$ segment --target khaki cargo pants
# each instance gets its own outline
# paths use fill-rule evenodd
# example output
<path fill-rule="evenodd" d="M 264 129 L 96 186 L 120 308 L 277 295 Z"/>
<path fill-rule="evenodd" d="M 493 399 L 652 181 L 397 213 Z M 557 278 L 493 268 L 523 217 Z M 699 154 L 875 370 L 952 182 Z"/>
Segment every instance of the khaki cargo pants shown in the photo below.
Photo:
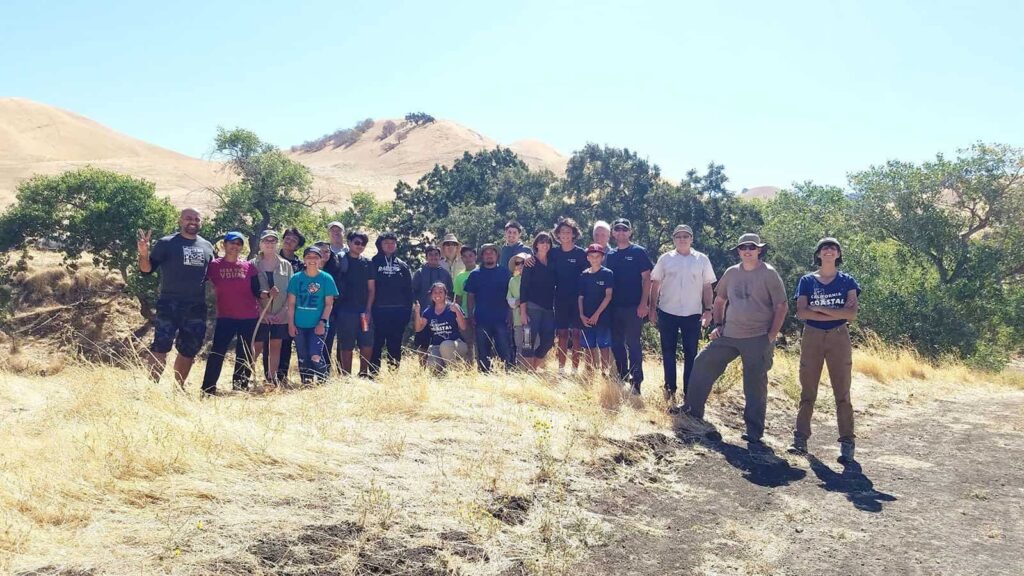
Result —
<path fill-rule="evenodd" d="M 811 436 L 811 421 L 822 371 L 823 364 L 827 364 L 836 404 L 836 410 L 840 440 L 854 440 L 854 420 L 850 393 L 851 389 L 852 351 L 848 325 L 844 324 L 836 328 L 825 330 L 806 325 L 802 334 L 799 376 L 801 387 L 801 396 L 796 425 L 795 434 L 805 439 Z"/>

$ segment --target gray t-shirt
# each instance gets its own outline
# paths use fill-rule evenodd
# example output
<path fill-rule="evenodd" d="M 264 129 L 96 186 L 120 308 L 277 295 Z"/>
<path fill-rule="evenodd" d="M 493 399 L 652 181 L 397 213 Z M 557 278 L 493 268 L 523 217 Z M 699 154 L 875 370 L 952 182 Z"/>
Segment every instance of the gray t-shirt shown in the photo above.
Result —
<path fill-rule="evenodd" d="M 726 270 L 716 288 L 716 295 L 727 299 L 726 318 L 723 335 L 732 338 L 749 338 L 768 334 L 774 317 L 774 305 L 781 303 L 788 303 L 785 288 L 779 275 L 773 267 L 763 262 L 752 271 L 743 270 L 742 264 L 734 265 Z"/>
<path fill-rule="evenodd" d="M 198 236 L 193 240 L 187 239 L 177 233 L 159 239 L 150 252 L 150 260 L 153 272 L 160 269 L 160 298 L 184 302 L 204 302 L 207 268 L 214 257 L 213 247 L 208 241 Z"/>

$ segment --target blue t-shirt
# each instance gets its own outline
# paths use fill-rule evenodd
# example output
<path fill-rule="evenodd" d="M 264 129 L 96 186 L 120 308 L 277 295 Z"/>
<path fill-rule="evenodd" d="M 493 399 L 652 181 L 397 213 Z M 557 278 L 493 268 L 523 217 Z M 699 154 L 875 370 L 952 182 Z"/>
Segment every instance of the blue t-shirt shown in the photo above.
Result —
<path fill-rule="evenodd" d="M 331 275 L 321 270 L 316 276 L 309 277 L 304 271 L 295 274 L 289 279 L 288 294 L 295 296 L 295 325 L 299 328 L 315 328 L 322 317 L 325 306 L 325 297 L 330 296 L 337 297 L 339 293 L 334 280 Z"/>
<path fill-rule="evenodd" d="M 577 245 L 567 252 L 562 250 L 561 246 L 554 246 L 548 254 L 555 270 L 557 280 L 556 289 L 556 306 L 570 306 L 574 310 L 576 306 L 576 298 L 579 292 L 578 282 L 581 273 L 589 267 L 586 251 Z"/>
<path fill-rule="evenodd" d="M 491 325 L 505 322 L 509 308 L 506 300 L 509 281 L 511 276 L 507 269 L 497 266 L 493 268 L 478 267 L 470 273 L 464 285 L 465 292 L 474 294 L 475 302 L 475 309 L 473 313 L 477 323 L 483 325 Z"/>
<path fill-rule="evenodd" d="M 840 271 L 834 279 L 827 284 L 823 284 L 811 273 L 804 275 L 799 281 L 794 299 L 804 296 L 808 297 L 808 305 L 839 309 L 845 307 L 849 291 L 854 289 L 859 297 L 861 290 L 859 284 L 851 275 Z M 846 324 L 846 320 L 838 319 L 833 321 L 805 320 L 807 325 L 820 329 L 827 330 Z"/>
<path fill-rule="evenodd" d="M 596 273 L 588 269 L 579 276 L 579 295 L 583 297 L 583 313 L 589 317 L 598 309 L 605 297 L 606 289 L 613 288 L 613 301 L 614 299 L 614 273 L 609 269 L 602 266 Z M 610 327 L 611 317 L 607 307 L 598 320 L 598 327 Z"/>
<path fill-rule="evenodd" d="M 611 306 L 639 306 L 643 290 L 642 272 L 653 270 L 653 264 L 645 248 L 631 243 L 628 247 L 616 250 L 607 256 L 605 264 L 614 274 L 614 288 Z"/>
<path fill-rule="evenodd" d="M 438 345 L 447 340 L 455 340 L 459 339 L 460 335 L 458 328 L 457 317 L 450 304 L 446 305 L 444 310 L 440 314 L 436 313 L 433 302 L 421 316 L 427 320 L 427 327 L 430 331 L 431 336 L 430 341 L 430 345 Z"/>

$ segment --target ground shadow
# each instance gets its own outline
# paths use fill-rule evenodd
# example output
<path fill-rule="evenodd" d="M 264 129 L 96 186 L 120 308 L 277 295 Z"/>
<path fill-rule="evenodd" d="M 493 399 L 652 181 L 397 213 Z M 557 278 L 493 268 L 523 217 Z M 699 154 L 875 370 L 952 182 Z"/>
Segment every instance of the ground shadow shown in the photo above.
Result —
<path fill-rule="evenodd" d="M 807 455 L 808 461 L 813 472 L 821 482 L 821 487 L 828 491 L 841 493 L 859 510 L 876 513 L 882 511 L 884 502 L 892 502 L 898 499 L 894 496 L 881 492 L 875 489 L 871 480 L 864 474 L 860 465 L 856 462 L 844 465 L 842 473 L 837 473 L 815 456 Z"/>
<path fill-rule="evenodd" d="M 806 476 L 806 471 L 801 469 L 792 467 L 787 461 L 777 456 L 771 448 L 765 445 L 754 451 L 720 440 L 713 440 L 701 435 L 696 435 L 689 431 L 682 429 L 676 429 L 676 436 L 680 441 L 690 444 L 699 443 L 711 450 L 720 453 L 731 466 L 743 472 L 743 478 L 756 485 L 767 487 L 781 487 L 802 479 Z"/>

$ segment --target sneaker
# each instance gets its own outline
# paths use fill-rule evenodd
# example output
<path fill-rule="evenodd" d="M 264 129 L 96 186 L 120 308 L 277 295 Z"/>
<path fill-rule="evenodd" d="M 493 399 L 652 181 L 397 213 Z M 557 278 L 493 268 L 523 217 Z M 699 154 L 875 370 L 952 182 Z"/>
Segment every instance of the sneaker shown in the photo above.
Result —
<path fill-rule="evenodd" d="M 761 438 L 754 438 L 748 434 L 745 433 L 740 436 L 742 440 L 748 443 L 748 448 L 760 448 L 765 446 Z"/>
<path fill-rule="evenodd" d="M 788 453 L 798 455 L 803 455 L 807 454 L 807 438 L 798 435 L 794 435 L 793 443 L 787 450 Z"/>
<path fill-rule="evenodd" d="M 855 462 L 855 443 L 851 440 L 843 440 L 839 442 L 840 446 L 840 455 L 836 460 L 841 464 L 851 464 Z"/>

